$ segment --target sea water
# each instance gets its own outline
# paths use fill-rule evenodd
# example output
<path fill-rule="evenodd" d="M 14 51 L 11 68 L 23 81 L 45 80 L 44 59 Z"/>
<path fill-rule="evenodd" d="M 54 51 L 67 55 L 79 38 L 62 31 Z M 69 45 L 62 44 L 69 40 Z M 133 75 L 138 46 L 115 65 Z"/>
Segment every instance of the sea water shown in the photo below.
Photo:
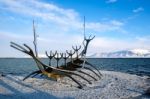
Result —
<path fill-rule="evenodd" d="M 144 75 L 146 76 L 150 76 L 150 58 L 91 58 L 86 60 L 96 66 L 99 70 L 105 70 L 114 71 L 123 72 L 127 73 L 134 74 L 142 76 Z M 0 58 L 0 73 L 9 74 L 23 74 L 30 73 L 38 69 L 33 59 L 31 58 Z M 49 64 L 49 60 L 46 58 L 44 58 L 40 60 L 46 64 Z M 56 61 L 54 60 L 52 60 L 52 66 L 56 66 Z M 59 65 L 63 65 L 64 63 L 64 61 L 62 59 L 59 63 Z"/>

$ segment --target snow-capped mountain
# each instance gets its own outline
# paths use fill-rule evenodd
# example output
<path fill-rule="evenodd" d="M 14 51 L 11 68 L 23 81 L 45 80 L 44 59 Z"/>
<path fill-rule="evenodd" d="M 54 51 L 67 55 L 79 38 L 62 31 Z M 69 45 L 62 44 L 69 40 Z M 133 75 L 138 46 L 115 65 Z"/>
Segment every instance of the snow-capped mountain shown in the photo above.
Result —
<path fill-rule="evenodd" d="M 104 53 L 94 53 L 93 55 L 89 55 L 88 57 L 93 58 L 141 58 L 139 57 L 143 58 L 141 57 L 150 58 L 150 50 L 142 49 L 133 49 L 131 50 L 123 50 L 114 52 Z"/>

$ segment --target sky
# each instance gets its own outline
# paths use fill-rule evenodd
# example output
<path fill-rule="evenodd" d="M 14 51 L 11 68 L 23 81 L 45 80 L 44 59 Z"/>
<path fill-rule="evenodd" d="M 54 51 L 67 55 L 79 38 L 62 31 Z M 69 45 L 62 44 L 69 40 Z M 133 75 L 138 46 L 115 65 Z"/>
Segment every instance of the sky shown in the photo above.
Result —
<path fill-rule="evenodd" d="M 119 51 L 117 50 L 136 49 L 150 49 L 150 15 L 150 0 L 0 0 L 0 57 L 26 57 L 26 55 L 10 47 L 10 43 L 11 41 L 15 42 L 19 44 L 27 44 L 33 48 L 33 30 L 32 25 L 33 19 L 35 22 L 36 32 L 38 36 L 37 40 L 38 42 L 38 52 L 40 56 L 45 55 L 45 51 L 53 51 L 58 50 L 58 52 L 64 52 L 67 50 L 72 50 L 72 46 L 78 45 L 82 45 L 83 49 L 83 31 L 84 15 L 85 17 L 85 33 L 87 38 L 91 35 L 95 37 L 90 43 L 88 50 L 88 54 L 97 53 Z"/>

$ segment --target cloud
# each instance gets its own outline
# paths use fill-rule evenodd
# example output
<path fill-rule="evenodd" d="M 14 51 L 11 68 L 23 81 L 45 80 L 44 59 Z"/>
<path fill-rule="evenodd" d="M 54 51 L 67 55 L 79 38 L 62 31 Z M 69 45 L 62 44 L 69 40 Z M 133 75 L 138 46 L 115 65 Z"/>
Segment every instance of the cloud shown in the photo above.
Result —
<path fill-rule="evenodd" d="M 139 38 L 135 39 L 137 38 L 133 39 L 135 38 L 123 40 L 124 39 L 116 39 L 109 37 L 97 37 L 92 41 L 94 42 L 91 42 L 90 46 L 88 51 L 92 53 L 95 52 L 99 53 L 104 52 L 109 52 L 121 50 L 130 49 L 140 48 L 143 49 L 143 48 L 146 49 L 150 49 L 149 45 L 150 39 L 146 37 Z"/>
<path fill-rule="evenodd" d="M 68 49 L 70 50 L 72 45 L 82 45 L 83 36 L 82 35 L 82 25 L 83 23 L 79 13 L 72 9 L 64 9 L 53 4 L 42 2 L 38 0 L 0 0 L 0 10 L 6 12 L 16 13 L 19 17 L 29 17 L 29 19 L 35 18 L 39 18 L 40 22 L 38 29 L 42 29 L 41 30 L 37 30 L 39 35 L 38 42 L 38 50 L 40 55 L 43 55 L 45 51 L 53 50 L 54 51 L 56 50 L 64 52 L 67 48 Z M 6 31 L 4 32 L 0 32 L 0 44 L 3 51 L 1 52 L 1 56 L 8 56 L 12 55 L 17 56 L 21 56 L 25 54 L 18 54 L 18 51 L 12 50 L 9 45 L 11 39 L 11 41 L 19 42 L 19 44 L 24 43 L 26 43 L 33 47 L 33 39 L 32 30 L 30 35 L 28 32 L 28 35 L 23 33 L 22 34 L 10 33 Z M 110 38 L 96 37 L 90 44 L 88 51 L 89 52 L 97 52 L 115 50 L 128 47 L 128 48 L 133 47 L 137 47 L 138 43 L 140 47 L 143 43 L 139 43 L 138 41 L 136 46 L 136 42 L 132 44 L 128 41 Z M 89 33 L 90 30 L 100 33 L 98 32 L 103 32 L 118 31 L 122 33 L 126 32 L 127 31 L 122 28 L 125 24 L 124 22 L 117 20 L 104 20 L 106 21 L 94 22 L 86 22 L 86 29 Z M 109 0 L 109 2 L 115 2 L 118 0 Z M 28 21 L 30 20 L 26 20 L 24 21 Z"/>
<path fill-rule="evenodd" d="M 115 25 L 116 26 L 120 26 L 124 25 L 124 23 L 116 20 L 111 20 L 111 24 Z"/>
<path fill-rule="evenodd" d="M 11 40 L 16 40 L 14 41 L 18 40 L 23 41 L 24 40 L 28 40 L 26 41 L 32 40 L 32 37 L 29 35 L 25 35 L 23 34 L 21 35 L 10 32 L 8 32 L 0 31 L 0 40 L 6 40 L 10 41 Z"/>
<path fill-rule="evenodd" d="M 138 36 L 134 38 L 140 42 L 145 43 L 150 42 L 150 36 L 139 36 L 141 37 Z"/>
<path fill-rule="evenodd" d="M 2 0 L 4 1 L 0 1 L 3 6 L 2 5 L 1 9 L 9 11 L 27 16 L 33 17 L 42 18 L 42 20 L 44 20 L 49 21 L 62 26 L 67 26 L 65 25 L 70 26 L 68 25 L 72 26 L 72 25 L 77 27 L 78 25 L 78 13 L 71 9 L 63 9 L 52 4 L 44 3 L 37 0 Z"/>
<path fill-rule="evenodd" d="M 83 22 L 81 21 L 80 14 L 74 10 L 72 9 L 64 9 L 53 4 L 43 2 L 36 0 L 4 0 L 0 1 L 0 9 L 7 11 L 8 11 L 22 15 L 23 17 L 27 16 L 25 17 L 35 18 L 39 18 L 39 20 L 45 21 L 45 23 L 53 24 L 53 26 L 59 27 L 60 30 L 66 32 L 72 30 L 81 30 Z M 86 22 L 86 29 L 89 29 L 98 32 L 108 31 L 112 31 L 117 30 L 115 29 L 121 30 L 121 27 L 123 23 L 116 20 L 112 20 L 109 22 Z M 116 0 L 109 0 L 109 2 L 116 2 Z"/>
<path fill-rule="evenodd" d="M 38 45 L 38 51 L 39 55 L 44 55 L 45 53 L 45 51 L 51 51 L 49 50 L 55 51 L 57 50 L 59 52 L 65 52 L 66 50 L 70 50 L 72 49 L 72 45 L 82 45 L 83 38 L 82 36 L 77 34 L 78 35 L 70 36 L 66 34 L 67 35 L 60 35 L 56 37 L 55 38 L 53 34 L 52 36 L 54 37 L 48 37 L 42 38 L 44 37 L 38 37 L 37 39 L 38 43 L 37 47 Z M 16 34 L 9 32 L 0 31 L 0 44 L 1 48 L 0 57 L 29 57 L 23 53 L 19 52 L 16 50 L 10 47 L 10 42 L 12 41 L 16 43 L 21 44 L 21 45 L 25 43 L 25 44 L 29 45 L 32 49 L 34 48 L 33 45 L 33 36 L 31 35 L 20 34 Z"/>
<path fill-rule="evenodd" d="M 144 8 L 143 7 L 139 7 L 135 9 L 134 8 L 133 12 L 136 13 L 144 11 Z"/>
<path fill-rule="evenodd" d="M 107 0 L 106 3 L 113 3 L 117 2 L 117 0 Z"/>
<path fill-rule="evenodd" d="M 106 22 L 100 22 L 102 23 L 98 22 L 93 23 L 91 22 L 87 23 L 87 24 L 86 28 L 89 29 L 99 32 L 104 32 L 113 31 L 117 31 L 121 32 L 125 30 L 121 27 L 125 24 L 123 22 L 115 20 L 111 20 Z"/>
<path fill-rule="evenodd" d="M 88 53 L 95 53 L 108 52 L 122 50 L 126 49 L 130 49 L 141 48 L 150 49 L 149 44 L 150 40 L 150 36 L 145 36 L 147 37 L 139 37 L 128 39 L 116 39 L 109 37 L 95 37 L 95 39 L 90 42 L 88 49 Z M 46 38 L 39 37 L 38 40 L 38 51 L 40 56 L 45 56 L 45 51 L 50 51 L 50 50 L 54 51 L 58 50 L 58 52 L 64 52 L 67 50 L 72 50 L 72 45 L 82 45 L 82 49 L 83 48 L 82 41 L 83 41 L 83 37 L 81 35 L 77 34 L 73 36 L 67 35 L 60 35 L 56 37 L 55 38 L 53 34 L 49 40 L 49 37 L 44 37 Z M 0 42 L 1 48 L 1 57 L 28 57 L 28 56 L 11 48 L 9 45 L 10 45 L 10 40 L 20 44 L 24 44 L 24 43 L 28 44 L 31 48 L 35 48 L 33 46 L 33 39 L 31 35 L 15 34 L 14 33 L 0 32 L 0 40 L 2 40 L 2 42 Z M 63 42 L 64 41 L 66 42 Z"/>

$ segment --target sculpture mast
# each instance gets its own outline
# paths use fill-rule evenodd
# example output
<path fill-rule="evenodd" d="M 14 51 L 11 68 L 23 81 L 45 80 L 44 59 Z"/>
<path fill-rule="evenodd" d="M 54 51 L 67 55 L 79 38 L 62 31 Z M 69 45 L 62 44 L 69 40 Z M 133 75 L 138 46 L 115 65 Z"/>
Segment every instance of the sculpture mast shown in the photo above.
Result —
<path fill-rule="evenodd" d="M 83 26 L 84 32 L 83 30 L 84 36 L 84 40 L 86 38 L 85 35 L 85 15 L 84 17 L 84 21 Z"/>
<path fill-rule="evenodd" d="M 38 57 L 37 42 L 37 36 L 34 23 L 34 19 L 33 21 L 33 30 L 34 38 L 33 45 L 34 43 L 35 53 L 36 57 Z"/>
<path fill-rule="evenodd" d="M 84 61 L 83 60 L 82 68 L 84 68 L 86 59 L 86 53 L 84 53 L 85 49 L 85 45 L 84 44 L 84 49 L 82 53 L 82 57 Z M 84 17 L 83 30 L 84 34 L 84 38 L 83 45 L 85 40 L 86 39 L 85 32 L 85 15 Z"/>

